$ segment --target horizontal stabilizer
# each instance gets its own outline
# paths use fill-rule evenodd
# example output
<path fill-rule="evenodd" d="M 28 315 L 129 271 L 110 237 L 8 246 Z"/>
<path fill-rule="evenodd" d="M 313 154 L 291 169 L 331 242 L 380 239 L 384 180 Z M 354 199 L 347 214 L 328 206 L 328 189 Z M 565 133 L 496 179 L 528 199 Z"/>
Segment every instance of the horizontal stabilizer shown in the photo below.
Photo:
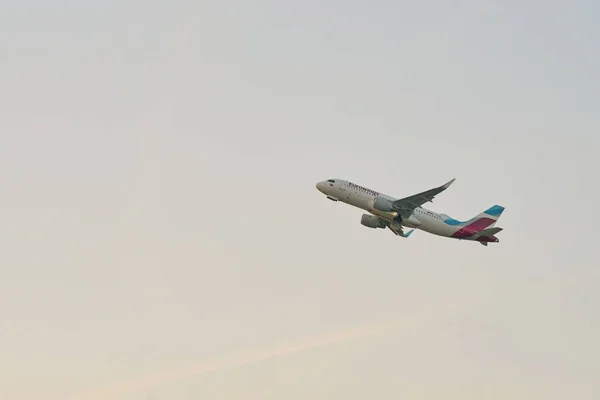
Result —
<path fill-rule="evenodd" d="M 484 230 L 477 232 L 474 236 L 474 238 L 477 238 L 483 236 L 491 237 L 503 230 L 503 228 L 498 227 L 494 227 L 492 228 L 484 229 Z"/>

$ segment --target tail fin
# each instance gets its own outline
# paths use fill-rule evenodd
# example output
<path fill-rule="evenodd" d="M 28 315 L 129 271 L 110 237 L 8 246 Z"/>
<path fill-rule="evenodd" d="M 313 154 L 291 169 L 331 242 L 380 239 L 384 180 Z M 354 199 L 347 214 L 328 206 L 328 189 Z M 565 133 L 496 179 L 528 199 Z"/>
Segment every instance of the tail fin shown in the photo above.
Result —
<path fill-rule="evenodd" d="M 483 219 L 488 220 L 492 220 L 493 222 L 485 227 L 487 228 L 493 228 L 496 223 L 504 211 L 506 209 L 502 206 L 498 205 L 494 205 L 476 216 L 468 222 L 472 222 Z"/>
<path fill-rule="evenodd" d="M 494 205 L 476 216 L 465 222 L 456 221 L 450 218 L 445 221 L 448 225 L 458 225 L 458 230 L 452 234 L 452 237 L 462 239 L 471 238 L 475 235 L 484 230 L 494 228 L 494 226 L 500 217 L 504 210 L 504 207 L 498 205 Z"/>

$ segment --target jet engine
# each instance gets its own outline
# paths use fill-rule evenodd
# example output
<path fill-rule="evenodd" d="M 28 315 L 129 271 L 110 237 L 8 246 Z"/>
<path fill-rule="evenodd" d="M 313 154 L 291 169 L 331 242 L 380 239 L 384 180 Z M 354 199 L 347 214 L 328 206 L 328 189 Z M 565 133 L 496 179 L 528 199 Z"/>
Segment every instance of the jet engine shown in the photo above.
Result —
<path fill-rule="evenodd" d="M 377 210 L 383 212 L 394 212 L 395 210 L 392 205 L 392 204 L 389 200 L 383 199 L 385 198 L 376 197 L 373 202 L 373 203 L 372 207 Z"/>
<path fill-rule="evenodd" d="M 375 216 L 367 214 L 363 214 L 360 221 L 362 225 L 371 228 L 385 228 L 386 225 L 378 218 Z"/>

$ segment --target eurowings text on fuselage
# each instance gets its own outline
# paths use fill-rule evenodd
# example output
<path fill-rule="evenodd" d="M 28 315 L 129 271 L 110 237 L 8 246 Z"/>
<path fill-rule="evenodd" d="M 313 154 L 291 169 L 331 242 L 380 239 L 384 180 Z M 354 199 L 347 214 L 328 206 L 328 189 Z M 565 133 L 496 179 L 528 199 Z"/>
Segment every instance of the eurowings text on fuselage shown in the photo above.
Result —
<path fill-rule="evenodd" d="M 397 235 L 406 238 L 416 229 L 421 230 L 439 236 L 463 240 L 476 241 L 484 245 L 500 241 L 495 235 L 503 229 L 495 226 L 497 222 L 505 208 L 496 204 L 474 217 L 466 221 L 459 221 L 444 214 L 437 213 L 421 206 L 433 200 L 435 196 L 445 190 L 453 183 L 454 179 L 444 185 L 410 196 L 401 199 L 397 199 L 390 196 L 348 181 L 339 179 L 329 179 L 316 184 L 317 189 L 331 200 L 345 203 L 369 212 L 361 216 L 361 224 L 370 228 L 388 228 Z M 404 233 L 404 227 L 413 229 Z"/>

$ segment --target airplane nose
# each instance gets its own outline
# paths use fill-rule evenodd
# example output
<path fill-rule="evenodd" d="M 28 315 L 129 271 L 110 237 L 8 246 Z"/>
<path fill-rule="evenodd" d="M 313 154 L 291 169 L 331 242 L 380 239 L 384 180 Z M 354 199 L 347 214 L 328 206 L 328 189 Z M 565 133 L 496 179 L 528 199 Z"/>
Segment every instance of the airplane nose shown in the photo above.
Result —
<path fill-rule="evenodd" d="M 325 182 L 318 182 L 316 185 L 317 191 L 318 189 L 321 193 L 325 194 L 325 189 L 326 185 Z"/>

